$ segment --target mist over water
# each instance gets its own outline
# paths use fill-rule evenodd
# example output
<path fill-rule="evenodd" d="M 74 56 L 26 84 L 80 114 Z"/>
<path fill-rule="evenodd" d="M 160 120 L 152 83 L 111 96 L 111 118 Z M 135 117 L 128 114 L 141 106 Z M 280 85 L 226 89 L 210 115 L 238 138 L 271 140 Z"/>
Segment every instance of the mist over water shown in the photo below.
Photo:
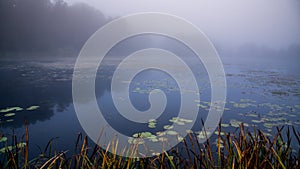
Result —
<path fill-rule="evenodd" d="M 234 132 L 236 128 L 236 122 L 245 121 L 251 127 L 255 125 L 272 136 L 276 126 L 285 125 L 292 125 L 300 130 L 300 75 L 300 18 L 300 8 L 299 1 L 266 1 L 262 2 L 258 0 L 243 2 L 233 0 L 225 2 L 209 1 L 192 2 L 174 1 L 164 4 L 157 1 L 123 1 L 121 6 L 118 1 L 80 1 L 70 0 L 66 1 L 56 0 L 1 0 L 0 7 L 0 110 L 17 106 L 24 109 L 10 116 L 0 113 L 0 133 L 9 134 L 12 128 L 16 129 L 16 133 L 22 135 L 24 131 L 24 118 L 29 124 L 32 157 L 40 152 L 35 146 L 45 146 L 50 138 L 59 137 L 58 142 L 55 146 L 58 150 L 73 150 L 77 132 L 84 132 L 78 121 L 73 105 L 72 94 L 72 77 L 76 58 L 86 41 L 100 28 L 111 20 L 136 12 L 161 12 L 173 14 L 186 19 L 201 29 L 213 43 L 223 63 L 228 85 L 226 109 L 222 117 L 223 123 L 230 125 L 226 130 Z M 194 53 L 180 42 L 165 36 L 147 34 L 129 38 L 117 44 L 107 55 L 103 63 L 104 67 L 98 70 L 96 81 L 97 87 L 95 93 L 99 102 L 99 106 L 105 110 L 108 121 L 114 122 L 114 127 L 129 135 L 139 132 L 150 130 L 148 124 L 129 126 L 127 121 L 123 123 L 119 121 L 115 108 L 107 105 L 111 104 L 111 88 L 110 84 L 113 72 L 120 62 L 127 56 L 133 52 L 145 48 L 162 48 L 180 56 L 191 66 L 200 88 L 199 115 L 195 121 L 205 118 L 208 111 L 211 91 L 208 75 L 202 63 L 196 65 Z M 148 96 L 151 89 L 159 88 L 166 92 L 169 99 L 166 115 L 159 118 L 156 131 L 169 124 L 170 118 L 175 117 L 180 100 L 178 92 L 178 86 L 170 76 L 156 70 L 144 71 L 136 77 L 130 86 L 130 96 L 135 107 L 143 111 L 149 108 Z M 40 107 L 32 111 L 25 109 L 35 105 Z M 194 126 L 195 131 L 200 129 L 200 122 Z"/>

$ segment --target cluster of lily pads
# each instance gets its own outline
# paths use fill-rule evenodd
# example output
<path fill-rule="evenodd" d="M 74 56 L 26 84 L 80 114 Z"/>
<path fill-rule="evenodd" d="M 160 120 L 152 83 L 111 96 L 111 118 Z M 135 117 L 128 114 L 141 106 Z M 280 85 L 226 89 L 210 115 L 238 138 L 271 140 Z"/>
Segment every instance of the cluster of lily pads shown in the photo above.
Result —
<path fill-rule="evenodd" d="M 3 109 L 0 110 L 0 118 L 2 115 L 2 118 L 0 119 L 1 123 L 2 122 L 4 121 L 2 119 L 3 118 L 6 118 L 5 122 L 6 120 L 6 122 L 10 122 L 14 121 L 14 119 L 10 119 L 10 118 L 15 116 L 16 114 L 16 112 L 20 111 L 24 111 L 24 110 L 28 111 L 32 111 L 38 109 L 39 107 L 40 106 L 32 105 L 34 106 L 30 106 L 26 108 L 18 107 L 19 106 L 14 107 L 10 107 Z"/>
<path fill-rule="evenodd" d="M 5 146 L 1 148 L 0 149 L 0 154 L 5 153 L 7 151 L 11 151 L 16 148 L 17 145 L 18 148 L 22 148 L 26 146 L 26 143 L 24 142 L 20 142 L 19 144 L 18 142 L 16 146 Z M 0 138 L 0 144 L 4 143 L 5 145 L 7 142 L 8 138 L 3 136 Z"/>
<path fill-rule="evenodd" d="M 129 138 L 128 141 L 131 144 L 143 144 L 145 141 L 146 140 L 153 142 L 159 142 L 157 141 L 166 142 L 167 140 L 166 135 L 173 136 L 177 137 L 176 138 L 179 142 L 183 140 L 183 137 L 179 135 L 179 134 L 177 131 L 171 130 L 175 127 L 172 125 L 164 125 L 163 127 L 164 131 L 160 131 L 153 134 L 151 132 L 147 131 L 133 134 L 132 137 Z M 193 120 L 177 117 L 172 117 L 169 121 L 173 123 L 173 124 L 182 125 L 186 125 L 184 124 L 189 123 L 193 122 Z M 151 130 L 152 129 L 156 128 L 157 123 L 156 119 L 150 119 L 148 122 L 148 126 Z"/>

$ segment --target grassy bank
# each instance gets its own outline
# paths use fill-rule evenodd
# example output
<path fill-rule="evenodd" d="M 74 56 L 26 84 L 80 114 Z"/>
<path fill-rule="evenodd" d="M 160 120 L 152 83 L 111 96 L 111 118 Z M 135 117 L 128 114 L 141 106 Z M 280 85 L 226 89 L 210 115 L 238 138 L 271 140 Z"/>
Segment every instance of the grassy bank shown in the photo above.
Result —
<path fill-rule="evenodd" d="M 78 134 L 77 140 L 74 140 L 76 148 L 75 153 L 67 156 L 66 152 L 58 152 L 52 149 L 52 141 L 51 139 L 40 155 L 32 159 L 28 159 L 28 154 L 30 151 L 28 147 L 29 140 L 28 135 L 28 128 L 26 127 L 25 135 L 18 139 L 13 133 L 11 142 L 4 136 L 0 136 L 0 143 L 5 146 L 0 149 L 1 163 L 0 161 L 0 168 L 284 168 L 288 169 L 292 168 L 296 169 L 300 167 L 299 163 L 300 159 L 300 133 L 290 126 L 285 126 L 278 128 L 276 134 L 272 136 L 266 136 L 263 132 L 258 129 L 254 129 L 254 132 L 250 132 L 241 125 L 236 134 L 223 132 L 221 126 L 219 127 L 217 139 L 213 141 L 209 139 L 205 143 L 201 144 L 197 141 L 196 134 L 190 133 L 182 142 L 179 146 L 175 147 L 169 151 L 150 158 L 122 158 L 108 152 L 98 146 L 90 147 L 88 138 Z M 111 149 L 120 148 L 117 141 L 113 141 L 107 146 Z M 292 138 L 296 141 L 297 150 L 291 148 Z M 131 149 L 124 150 L 124 153 L 130 153 Z"/>

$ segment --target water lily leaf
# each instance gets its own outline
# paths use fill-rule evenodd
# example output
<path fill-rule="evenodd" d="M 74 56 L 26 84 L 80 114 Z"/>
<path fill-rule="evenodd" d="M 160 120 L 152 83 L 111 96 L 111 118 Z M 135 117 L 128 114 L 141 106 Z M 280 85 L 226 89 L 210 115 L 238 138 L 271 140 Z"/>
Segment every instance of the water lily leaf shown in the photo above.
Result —
<path fill-rule="evenodd" d="M 174 122 L 178 125 L 185 125 L 185 123 L 180 121 Z"/>
<path fill-rule="evenodd" d="M 181 118 L 179 118 L 179 121 L 187 123 L 192 123 L 194 121 L 192 120 Z"/>
<path fill-rule="evenodd" d="M 6 142 L 8 140 L 7 137 L 2 137 L 0 140 L 0 142 Z"/>
<path fill-rule="evenodd" d="M 258 114 L 247 114 L 244 116 L 253 117 L 258 117 Z"/>
<path fill-rule="evenodd" d="M 6 120 L 6 122 L 10 122 L 15 121 L 13 119 L 10 119 Z"/>
<path fill-rule="evenodd" d="M 25 109 L 29 111 L 35 110 L 39 108 L 39 106 L 31 106 Z"/>
<path fill-rule="evenodd" d="M 169 120 L 169 121 L 173 123 L 178 121 L 180 119 L 177 117 L 173 117 L 173 118 Z"/>
<path fill-rule="evenodd" d="M 169 125 L 165 125 L 163 128 L 167 130 L 171 129 L 175 126 Z"/>
<path fill-rule="evenodd" d="M 211 134 L 211 133 L 207 131 L 206 132 L 204 131 L 200 131 L 196 133 L 199 134 L 196 136 L 200 139 L 205 139 L 208 137 L 205 137 Z"/>
<path fill-rule="evenodd" d="M 220 132 L 220 136 L 222 136 L 226 134 L 225 132 Z M 215 131 L 214 134 L 219 135 L 219 131 Z"/>
<path fill-rule="evenodd" d="M 180 142 L 184 140 L 184 138 L 180 136 L 179 136 L 178 135 L 177 140 Z"/>
<path fill-rule="evenodd" d="M 156 136 L 152 135 L 152 133 L 148 132 L 140 132 L 142 133 L 137 133 L 133 134 L 133 136 L 131 137 L 138 138 L 152 138 Z"/>
<path fill-rule="evenodd" d="M 15 113 L 8 113 L 3 116 L 7 117 L 15 116 Z"/>
<path fill-rule="evenodd" d="M 238 128 L 242 122 L 238 121 L 234 119 L 232 120 L 230 120 L 230 125 L 233 127 Z"/>
<path fill-rule="evenodd" d="M 170 130 L 171 131 L 167 131 L 166 134 L 171 135 L 178 135 L 178 132 Z"/>
<path fill-rule="evenodd" d="M 166 135 L 166 132 L 157 132 L 156 135 L 161 137 Z"/>
<path fill-rule="evenodd" d="M 222 127 L 229 127 L 231 125 L 222 123 L 221 126 Z"/>
<path fill-rule="evenodd" d="M 128 143 L 133 144 L 144 144 L 144 140 L 140 138 L 129 138 L 128 141 Z"/>
<path fill-rule="evenodd" d="M 15 146 L 6 146 L 8 147 L 4 147 L 0 149 L 0 153 L 4 153 L 8 150 L 11 151 L 17 147 Z M 18 143 L 17 146 L 18 148 L 22 148 L 26 146 L 26 145 L 25 141 L 24 143 Z"/>
<path fill-rule="evenodd" d="M 156 138 L 151 138 L 150 141 L 154 142 L 158 142 L 159 140 Z"/>
<path fill-rule="evenodd" d="M 156 128 L 156 125 L 151 123 L 152 124 L 148 124 L 148 127 L 151 128 Z"/>
<path fill-rule="evenodd" d="M 20 107 L 11 107 L 9 108 L 8 108 L 0 110 L 0 113 L 6 113 L 12 111 L 20 111 L 24 109 Z"/>
<path fill-rule="evenodd" d="M 263 120 L 250 120 L 254 123 L 259 123 L 263 122 Z"/>
<path fill-rule="evenodd" d="M 264 123 L 263 125 L 267 128 L 273 128 L 271 127 L 276 126 L 276 124 L 272 123 Z"/>
<path fill-rule="evenodd" d="M 160 137 L 158 140 L 162 142 L 164 142 L 168 141 L 168 139 L 164 137 Z"/>
<path fill-rule="evenodd" d="M 155 119 L 149 119 L 149 121 L 147 122 L 152 123 L 156 123 L 158 121 Z"/>
<path fill-rule="evenodd" d="M 208 107 L 208 106 L 200 104 L 197 104 L 197 106 L 203 109 L 209 108 Z"/>

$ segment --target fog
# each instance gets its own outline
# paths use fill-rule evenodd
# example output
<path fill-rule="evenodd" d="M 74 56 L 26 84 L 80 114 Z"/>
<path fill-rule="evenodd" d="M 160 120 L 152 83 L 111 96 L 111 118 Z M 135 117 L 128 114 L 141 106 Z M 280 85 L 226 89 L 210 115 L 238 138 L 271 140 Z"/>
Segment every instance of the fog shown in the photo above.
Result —
<path fill-rule="evenodd" d="M 84 44 L 93 33 L 106 23 L 112 20 L 112 19 L 139 12 L 160 12 L 172 14 L 185 19 L 198 27 L 208 36 L 216 47 L 221 57 L 231 56 L 244 57 L 276 57 L 282 58 L 287 57 L 299 60 L 300 50 L 300 1 L 294 0 L 266 0 L 262 1 L 258 0 L 244 1 L 233 0 L 223 1 L 190 1 L 166 0 L 162 2 L 157 0 L 128 0 L 116 1 L 104 0 L 100 1 L 96 0 L 2 0 L 0 3 L 0 51 L 1 57 L 8 56 L 16 56 L 20 54 L 23 58 L 25 53 L 30 55 L 71 56 L 76 57 Z M 133 44 L 139 44 L 139 42 Z"/>
<path fill-rule="evenodd" d="M 201 29 L 216 43 L 220 43 L 229 47 L 238 47 L 244 44 L 252 43 L 261 46 L 276 48 L 286 48 L 291 45 L 300 44 L 300 1 L 296 0 L 249 0 L 245 1 L 235 0 L 218 1 L 214 0 L 198 1 L 167 0 L 163 1 L 157 0 L 124 0 L 120 1 L 102 0 L 83 0 L 87 3 L 97 8 L 107 15 L 114 16 L 123 16 L 138 12 L 161 12 L 173 14 L 186 19 L 196 25 Z M 68 3 L 83 2 L 82 0 L 67 0 Z"/>

